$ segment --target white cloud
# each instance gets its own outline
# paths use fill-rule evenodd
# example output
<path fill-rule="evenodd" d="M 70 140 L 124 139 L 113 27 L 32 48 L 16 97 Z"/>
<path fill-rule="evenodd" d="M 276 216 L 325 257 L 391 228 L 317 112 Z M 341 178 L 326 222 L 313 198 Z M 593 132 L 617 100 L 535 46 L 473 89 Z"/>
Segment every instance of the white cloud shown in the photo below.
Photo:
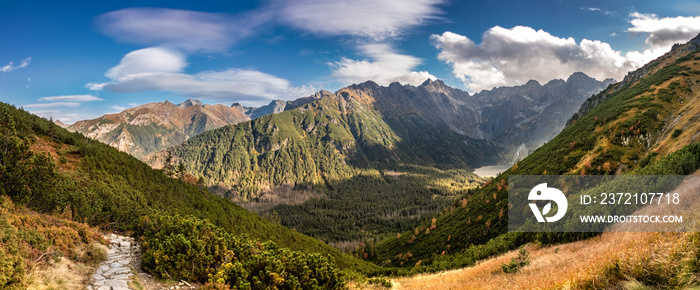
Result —
<path fill-rule="evenodd" d="M 478 91 L 499 86 L 509 86 L 522 84 L 531 79 L 544 83 L 552 79 L 565 78 L 574 72 L 581 71 L 597 79 L 612 78 L 621 80 L 628 71 L 635 69 L 666 52 L 668 48 L 655 48 L 640 52 L 634 51 L 623 54 L 612 49 L 610 45 L 604 42 L 584 39 L 578 43 L 572 38 L 560 38 L 541 30 L 535 30 L 529 27 L 519 26 L 509 29 L 496 26 L 485 32 L 479 45 L 465 36 L 450 32 L 430 36 L 439 51 L 438 59 L 452 65 L 453 74 L 463 82 L 469 90 Z"/>
<path fill-rule="evenodd" d="M 104 99 L 96 97 L 92 95 L 64 95 L 62 96 L 57 96 L 43 97 L 39 99 L 41 101 L 58 102 L 56 101 L 74 102 L 97 101 L 101 101 Z"/>
<path fill-rule="evenodd" d="M 17 69 L 25 68 L 29 65 L 31 61 L 31 57 L 27 57 L 29 58 L 22 59 L 20 65 L 15 66 L 13 62 L 9 62 L 7 65 L 0 67 L 0 72 L 4 73 L 13 71 Z"/>
<path fill-rule="evenodd" d="M 291 87 L 289 81 L 269 74 L 249 69 L 231 68 L 221 71 L 206 71 L 195 74 L 187 74 L 182 72 L 186 65 L 184 56 L 171 50 L 159 48 L 148 48 L 128 53 L 118 65 L 109 70 L 106 75 L 112 81 L 104 83 L 91 83 L 86 86 L 92 90 L 105 90 L 122 93 L 131 93 L 156 90 L 175 92 L 184 96 L 207 99 L 237 101 L 264 102 L 273 99 L 293 99 L 311 94 L 315 91 L 313 87 Z"/>
<path fill-rule="evenodd" d="M 169 49 L 158 47 L 152 47 L 134 51 L 125 55 L 120 62 L 120 64 L 110 69 L 105 75 L 111 79 L 116 79 L 140 73 L 147 73 L 162 72 L 166 73 L 175 72 L 181 72 L 187 65 L 185 56 L 175 51 Z"/>
<path fill-rule="evenodd" d="M 255 28 L 269 19 L 268 13 L 261 12 L 242 14 L 235 17 L 225 14 L 161 8 L 127 8 L 100 15 L 97 19 L 98 28 L 105 34 L 119 41 L 149 46 L 162 46 L 191 51 L 204 51 L 208 52 L 223 51 L 240 39 L 249 36 Z"/>
<path fill-rule="evenodd" d="M 581 10 L 587 10 L 587 11 L 603 13 L 603 14 L 608 15 L 615 14 L 615 12 L 613 11 L 604 10 L 598 7 L 580 7 Z"/>
<path fill-rule="evenodd" d="M 45 108 L 66 107 L 76 107 L 80 106 L 80 102 L 54 102 L 50 103 L 41 103 L 25 105 L 22 107 L 27 108 Z"/>
<path fill-rule="evenodd" d="M 562 38 L 554 36 L 545 31 L 523 26 L 518 26 L 508 29 L 497 26 L 490 29 L 483 34 L 481 43 L 477 44 L 467 37 L 450 32 L 445 32 L 441 35 L 432 35 L 431 38 L 440 52 L 437 58 L 451 65 L 455 76 L 464 82 L 465 86 L 474 91 L 500 86 L 521 84 L 531 79 L 544 82 L 557 78 L 565 78 L 573 72 L 580 71 L 598 79 L 609 78 L 622 79 L 627 72 L 637 68 L 669 51 L 673 44 L 686 42 L 700 33 L 700 17 L 672 17 L 660 18 L 654 14 L 635 13 L 630 14 L 630 27 L 627 32 L 646 35 L 646 48 L 639 51 L 622 52 L 613 50 L 609 44 L 604 42 L 584 39 L 577 43 L 573 38 Z M 583 9 L 596 12 L 606 12 L 600 8 L 588 7 Z"/>
<path fill-rule="evenodd" d="M 344 35 L 377 41 L 400 36 L 405 29 L 439 19 L 443 11 L 438 7 L 447 0 L 389 0 L 385 1 L 357 0 L 351 2 L 340 0 L 307 0 L 295 1 L 271 0 L 267 5 L 252 11 L 235 15 L 157 8 L 128 8 L 107 13 L 97 17 L 97 26 L 105 34 L 119 41 L 142 45 L 155 46 L 131 52 L 105 74 L 109 78 L 108 82 L 86 84 L 92 90 L 107 90 L 115 92 L 137 92 L 153 90 L 171 91 L 185 96 L 209 99 L 245 101 L 260 101 L 276 98 L 291 99 L 312 94 L 316 89 L 312 86 L 292 87 L 288 81 L 279 77 L 250 69 L 233 68 L 189 74 L 183 71 L 187 67 L 186 54 L 224 51 L 241 39 L 252 35 L 258 27 L 266 23 L 275 23 L 292 26 L 302 31 L 322 35 Z M 418 58 L 393 52 L 389 46 L 382 44 L 360 45 L 359 50 L 371 60 L 353 60 L 345 58 L 331 65 L 335 68 L 334 76 L 345 81 L 365 81 L 370 79 L 383 83 L 398 81 L 404 83 L 418 84 L 433 76 L 423 71 L 411 71 L 421 63 Z"/>
<path fill-rule="evenodd" d="M 419 85 L 429 78 L 436 79 L 436 77 L 425 71 L 413 71 L 414 68 L 421 64 L 421 59 L 411 56 L 397 53 L 387 44 L 366 44 L 359 47 L 361 54 L 370 59 L 356 60 L 343 57 L 340 61 L 329 63 L 334 69 L 332 75 L 345 84 L 358 83 L 371 80 L 381 85 L 386 85 L 392 82 L 398 82 L 405 84 Z"/>
<path fill-rule="evenodd" d="M 635 12 L 630 15 L 632 19 L 630 21 L 631 27 L 627 29 L 628 32 L 639 33 L 644 33 L 648 34 L 646 42 L 652 49 L 659 48 L 667 48 L 676 43 L 684 43 L 696 36 L 700 33 L 700 16 L 696 17 L 670 17 L 660 18 L 654 14 L 644 14 Z"/>
<path fill-rule="evenodd" d="M 272 3 L 273 10 L 278 11 L 279 20 L 301 30 L 324 35 L 345 35 L 367 37 L 379 40 L 400 35 L 401 31 L 412 26 L 420 25 L 433 20 L 439 19 L 442 12 L 437 6 L 443 4 L 446 0 L 356 0 L 352 1 L 338 0 L 301 0 L 297 1 L 277 0 Z"/>

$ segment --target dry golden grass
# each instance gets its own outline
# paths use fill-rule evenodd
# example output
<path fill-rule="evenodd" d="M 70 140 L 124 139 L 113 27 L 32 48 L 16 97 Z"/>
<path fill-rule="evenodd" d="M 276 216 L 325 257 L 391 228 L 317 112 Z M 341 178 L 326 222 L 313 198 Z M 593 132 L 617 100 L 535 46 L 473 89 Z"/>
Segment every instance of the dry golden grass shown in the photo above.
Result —
<path fill-rule="evenodd" d="M 696 233 L 660 233 L 608 232 L 597 237 L 582 241 L 546 247 L 531 245 L 525 247 L 530 253 L 531 263 L 523 267 L 515 274 L 504 274 L 500 265 L 510 262 L 511 258 L 517 256 L 519 250 L 515 250 L 500 256 L 486 260 L 472 267 L 433 274 L 426 274 L 394 279 L 394 289 L 586 289 L 644 289 L 645 285 L 641 281 L 657 281 L 660 285 L 650 285 L 656 287 L 668 282 L 674 286 L 685 286 L 700 283 L 700 277 L 694 267 L 700 257 L 700 235 Z M 698 208 L 700 189 L 700 178 L 693 176 L 684 181 L 675 191 L 685 193 L 684 199 L 687 206 L 675 213 L 689 218 Z M 668 205 L 659 205 L 644 208 L 634 214 L 652 215 L 669 213 L 670 209 Z M 615 230 L 631 230 L 619 227 Z"/>
<path fill-rule="evenodd" d="M 29 274 L 29 284 L 27 289 L 46 290 L 50 289 L 61 290 L 84 289 L 90 275 L 94 270 L 94 268 L 78 262 L 74 262 L 62 256 L 59 261 L 42 267 L 35 267 Z"/>
<path fill-rule="evenodd" d="M 625 281 L 631 281 L 636 274 L 649 275 L 651 273 L 637 273 L 641 271 L 656 271 L 660 269 L 668 269 L 680 265 L 675 258 L 686 250 L 689 242 L 688 234 L 664 233 L 606 233 L 598 237 L 583 241 L 541 248 L 534 245 L 525 247 L 530 253 L 531 263 L 514 274 L 504 274 L 501 265 L 510 261 L 511 257 L 517 256 L 518 250 L 512 251 L 501 256 L 486 260 L 472 267 L 433 274 L 424 274 L 408 277 L 393 279 L 394 289 L 559 289 L 622 288 Z M 619 272 L 609 272 L 613 267 L 620 267 Z"/>
<path fill-rule="evenodd" d="M 64 152 L 68 149 L 69 145 L 65 144 L 60 144 L 54 141 L 48 139 L 44 137 L 37 137 L 31 145 L 30 150 L 36 153 L 41 153 L 46 152 L 50 154 L 53 159 L 55 164 L 63 171 L 74 171 L 79 165 L 81 160 L 79 154 L 64 153 L 63 157 L 65 158 L 62 163 L 62 157 L 57 151 L 62 151 Z"/>

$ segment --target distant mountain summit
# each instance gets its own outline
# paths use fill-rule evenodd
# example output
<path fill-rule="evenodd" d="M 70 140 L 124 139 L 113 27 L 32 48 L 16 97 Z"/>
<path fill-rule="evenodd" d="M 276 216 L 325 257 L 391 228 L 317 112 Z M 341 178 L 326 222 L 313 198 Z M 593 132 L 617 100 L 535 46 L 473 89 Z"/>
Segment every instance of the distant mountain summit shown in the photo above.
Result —
<path fill-rule="evenodd" d="M 89 137 L 100 141 L 139 158 L 151 153 L 182 143 L 190 137 L 205 131 L 213 129 L 229 124 L 233 124 L 249 120 L 248 116 L 238 108 L 228 107 L 224 105 L 205 105 L 196 100 L 188 100 L 177 105 L 168 101 L 156 103 L 151 103 L 128 109 L 116 114 L 110 114 L 91 120 L 79 121 L 68 127 L 69 130 L 79 132 Z"/>
<path fill-rule="evenodd" d="M 193 106 L 202 106 L 204 105 L 201 101 L 193 99 L 187 99 L 187 100 L 179 104 L 178 105 L 179 108 L 187 108 Z"/>
<path fill-rule="evenodd" d="M 610 79 L 598 81 L 580 72 L 572 74 L 566 81 L 560 79 L 551 81 L 544 85 L 532 80 L 521 86 L 503 87 L 483 91 L 473 95 L 451 87 L 439 80 L 427 80 L 418 87 L 393 83 L 386 87 L 382 87 L 370 81 L 343 89 L 337 93 L 341 94 L 353 91 L 363 99 L 372 100 L 387 116 L 398 115 L 417 115 L 432 123 L 443 123 L 455 132 L 476 139 L 491 140 L 503 148 L 506 156 L 505 161 L 512 162 L 524 158 L 527 154 L 555 136 L 562 130 L 566 122 L 577 110 L 587 98 L 601 91 L 614 81 Z"/>
<path fill-rule="evenodd" d="M 472 96 L 477 104 L 474 114 L 478 115 L 479 120 L 476 134 L 481 138 L 490 139 L 506 147 L 512 162 L 522 159 L 530 152 L 556 136 L 564 127 L 568 119 L 576 112 L 586 99 L 599 92 L 615 81 L 611 79 L 599 81 L 580 72 L 572 74 L 566 81 L 560 79 L 551 81 L 542 86 L 537 81 L 530 81 L 524 85 L 520 86 L 496 88 L 492 90 L 486 90 Z"/>
<path fill-rule="evenodd" d="M 57 120 L 54 121 L 54 125 L 55 124 L 62 128 L 66 128 L 70 126 L 71 125 L 66 124 L 61 121 L 57 119 Z"/>
<path fill-rule="evenodd" d="M 235 104 L 231 107 L 222 104 L 212 105 L 205 104 L 198 100 L 189 99 L 176 105 L 168 101 L 147 104 L 125 110 L 119 113 L 106 115 L 90 120 L 79 121 L 69 126 L 64 124 L 69 130 L 79 132 L 91 138 L 101 141 L 138 158 L 142 158 L 149 154 L 180 144 L 189 138 L 205 131 L 228 125 L 246 121 L 263 115 L 280 111 L 279 104 L 287 104 L 283 101 L 274 101 L 270 104 L 259 108 L 245 107 Z"/>

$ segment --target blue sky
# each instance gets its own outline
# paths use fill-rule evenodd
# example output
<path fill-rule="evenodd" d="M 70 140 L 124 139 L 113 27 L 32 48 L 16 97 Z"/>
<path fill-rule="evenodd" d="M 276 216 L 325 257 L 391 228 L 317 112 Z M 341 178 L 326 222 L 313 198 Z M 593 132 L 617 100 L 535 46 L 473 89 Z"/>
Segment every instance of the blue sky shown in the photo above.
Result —
<path fill-rule="evenodd" d="M 383 85 L 396 81 L 417 86 L 428 78 L 438 78 L 455 87 L 471 92 L 506 85 L 519 85 L 533 78 L 541 83 L 582 71 L 598 79 L 609 78 L 621 79 L 626 73 L 667 51 L 673 43 L 684 42 L 700 33 L 700 1 L 568 1 L 564 0 L 506 1 L 386 0 L 150 1 L 64 1 L 2 0 L 0 9 L 0 101 L 22 106 L 28 111 L 70 123 L 150 102 L 169 100 L 176 103 L 192 97 L 207 103 L 240 103 L 258 106 L 275 99 L 289 100 L 308 95 L 322 89 L 333 91 L 350 84 L 371 80 Z"/>

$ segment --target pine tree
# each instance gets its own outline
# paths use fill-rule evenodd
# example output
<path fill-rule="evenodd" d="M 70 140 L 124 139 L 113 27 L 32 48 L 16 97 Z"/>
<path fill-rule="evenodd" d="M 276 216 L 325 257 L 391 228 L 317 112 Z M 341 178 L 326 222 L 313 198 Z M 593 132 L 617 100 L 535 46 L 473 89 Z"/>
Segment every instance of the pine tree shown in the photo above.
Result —
<path fill-rule="evenodd" d="M 172 153 L 171 151 L 167 151 L 167 155 L 165 159 L 165 162 L 163 170 L 166 176 L 170 177 L 171 178 L 174 176 L 175 172 L 175 167 L 173 163 L 173 158 Z"/>

